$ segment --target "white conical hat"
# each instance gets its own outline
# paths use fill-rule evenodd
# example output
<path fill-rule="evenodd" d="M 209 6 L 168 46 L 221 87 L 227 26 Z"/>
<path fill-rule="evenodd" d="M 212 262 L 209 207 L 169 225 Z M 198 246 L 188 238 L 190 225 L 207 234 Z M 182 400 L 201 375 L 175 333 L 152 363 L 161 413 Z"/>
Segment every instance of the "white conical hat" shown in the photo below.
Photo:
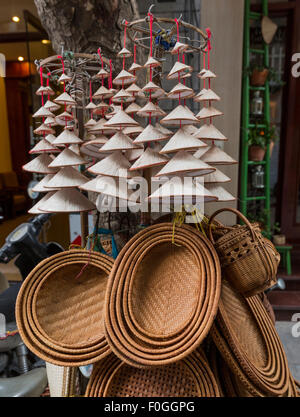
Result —
<path fill-rule="evenodd" d="M 216 167 L 216 171 L 213 172 L 204 176 L 204 182 L 207 183 L 221 183 L 230 182 L 231 180 L 230 178 L 218 169 Z"/>
<path fill-rule="evenodd" d="M 44 106 L 42 106 L 34 113 L 32 117 L 34 118 L 45 117 L 54 117 L 53 113 L 48 109 Z"/>
<path fill-rule="evenodd" d="M 128 160 L 130 162 L 137 160 L 143 153 L 144 152 L 144 148 L 141 146 L 140 148 L 129 150 L 124 153 L 124 155 Z"/>
<path fill-rule="evenodd" d="M 49 165 L 49 167 L 56 167 L 75 166 L 87 163 L 86 162 L 86 161 L 78 155 L 66 147 Z"/>
<path fill-rule="evenodd" d="M 103 68 L 101 68 L 99 72 L 95 75 L 96 78 L 100 78 L 101 80 L 109 77 L 109 73 Z"/>
<path fill-rule="evenodd" d="M 91 133 L 110 134 L 115 133 L 116 129 L 112 127 L 106 127 L 105 125 L 107 121 L 103 118 L 101 118 L 96 124 L 89 129 L 90 134 Z"/>
<path fill-rule="evenodd" d="M 125 91 L 128 93 L 132 94 L 130 95 L 135 95 L 141 92 L 142 90 L 139 86 L 134 83 L 132 84 L 128 87 L 127 87 Z"/>
<path fill-rule="evenodd" d="M 199 120 L 185 107 L 181 105 L 179 105 L 174 109 L 166 116 L 160 121 L 160 123 L 168 125 L 174 125 L 176 126 L 186 124 L 199 123 Z"/>
<path fill-rule="evenodd" d="M 93 117 L 92 119 L 89 119 L 84 125 L 85 128 L 90 128 L 96 124 L 97 123 L 95 119 L 94 121 Z"/>
<path fill-rule="evenodd" d="M 57 145 L 57 146 L 61 145 L 74 144 L 78 144 L 82 143 L 82 140 L 78 137 L 76 136 L 74 132 L 69 130 L 70 129 L 64 129 L 60 134 L 52 143 L 53 145 Z"/>
<path fill-rule="evenodd" d="M 189 47 L 188 45 L 181 42 L 177 41 L 172 50 L 171 49 L 171 54 L 176 54 L 179 53 L 177 52 L 182 53 L 188 49 Z"/>
<path fill-rule="evenodd" d="M 194 204 L 198 201 L 201 200 L 206 202 L 211 201 L 217 201 L 217 197 L 199 183 L 192 180 L 188 181 L 178 181 L 178 179 L 171 179 L 166 182 L 147 198 L 152 201 L 159 200 L 164 200 L 169 201 L 175 203 L 182 203 L 182 199 L 184 203 Z"/>
<path fill-rule="evenodd" d="M 131 103 L 126 109 L 125 112 L 128 114 L 133 114 L 138 112 L 141 108 L 142 107 L 138 105 L 138 104 L 134 102 L 135 103 Z"/>
<path fill-rule="evenodd" d="M 174 155 L 169 161 L 159 172 L 155 177 L 166 176 L 172 176 L 176 174 L 186 174 L 191 173 L 196 176 L 197 175 L 204 175 L 208 173 L 213 172 L 215 169 L 202 161 L 194 157 L 194 156 L 183 150 L 181 150 Z"/>
<path fill-rule="evenodd" d="M 217 146 L 216 145 L 212 145 L 207 152 L 205 152 L 201 159 L 207 163 L 217 165 L 217 164 L 224 165 L 236 164 L 237 162 L 230 156 L 222 150 Z"/>
<path fill-rule="evenodd" d="M 137 148 L 139 147 L 133 143 L 132 139 L 121 131 L 119 131 L 111 137 L 106 144 L 103 145 L 99 151 L 100 152 L 108 152 L 120 150 L 127 150 Z"/>
<path fill-rule="evenodd" d="M 37 142 L 37 143 L 29 152 L 29 154 L 41 153 L 46 152 L 51 153 L 56 152 L 60 152 L 60 150 L 45 139 L 42 139 Z"/>
<path fill-rule="evenodd" d="M 216 78 L 216 75 L 210 70 L 206 69 L 202 69 L 197 75 L 200 79 L 203 79 Z"/>
<path fill-rule="evenodd" d="M 145 64 L 144 63 L 144 68 L 157 67 L 162 65 L 161 62 L 160 62 L 154 58 L 150 56 L 149 56 Z"/>
<path fill-rule="evenodd" d="M 36 91 L 36 95 L 41 95 L 45 94 L 46 95 L 48 90 L 46 86 L 40 86 Z"/>
<path fill-rule="evenodd" d="M 185 125 L 180 128 L 186 133 L 191 135 L 195 135 L 193 134 L 199 129 L 196 126 L 192 125 Z"/>
<path fill-rule="evenodd" d="M 82 174 L 76 169 L 72 167 L 68 166 L 69 167 L 64 167 L 62 168 L 54 175 L 52 177 L 45 185 L 45 188 L 64 188 L 77 187 L 83 184 L 88 181 L 88 178 L 86 177 Z"/>
<path fill-rule="evenodd" d="M 127 178 L 132 176 L 128 171 L 131 165 L 127 159 L 123 155 L 121 151 L 117 151 L 113 153 L 89 168 L 88 169 L 89 172 L 96 175 L 102 175 L 116 177 L 122 176 L 120 177 Z"/>
<path fill-rule="evenodd" d="M 109 108 L 110 111 L 105 114 L 105 118 L 108 119 L 109 119 L 113 116 L 120 110 L 122 109 L 122 106 L 120 105 L 114 104 L 112 102 Z"/>
<path fill-rule="evenodd" d="M 130 72 L 135 72 L 137 70 L 143 69 L 143 66 L 139 64 L 135 63 L 132 63 L 132 64 L 128 70 Z"/>
<path fill-rule="evenodd" d="M 119 110 L 110 120 L 105 123 L 105 126 L 108 127 L 120 127 L 137 126 L 138 124 L 138 122 L 137 122 L 122 110 Z M 93 130 L 92 128 L 91 131 Z"/>
<path fill-rule="evenodd" d="M 128 103 L 133 102 L 135 99 L 131 93 L 124 90 L 125 89 L 120 89 L 116 95 L 112 98 L 113 103 L 122 103 L 120 102 Z"/>
<path fill-rule="evenodd" d="M 204 124 L 193 135 L 199 139 L 216 140 L 218 140 L 224 141 L 228 140 L 213 124 Z"/>
<path fill-rule="evenodd" d="M 56 98 L 55 97 L 54 102 L 60 104 L 67 104 L 76 105 L 76 101 L 67 93 L 65 92 L 61 94 Z"/>
<path fill-rule="evenodd" d="M 127 49 L 128 48 L 123 47 L 117 54 L 118 57 L 122 58 L 126 57 L 125 58 L 131 57 L 133 55 L 132 52 Z"/>
<path fill-rule="evenodd" d="M 118 85 L 123 85 L 130 84 L 136 81 L 137 79 L 137 77 L 125 70 L 122 70 L 113 81 L 113 84 Z"/>
<path fill-rule="evenodd" d="M 52 144 L 53 142 L 56 138 L 53 134 L 50 134 L 46 135 L 45 139 L 50 143 Z"/>
<path fill-rule="evenodd" d="M 62 113 L 57 115 L 56 118 L 57 119 L 65 121 L 69 121 L 74 119 L 74 116 L 66 111 L 65 111 Z"/>
<path fill-rule="evenodd" d="M 55 126 L 58 124 L 55 117 L 47 117 L 44 121 L 44 123 L 45 125 L 50 127 Z"/>
<path fill-rule="evenodd" d="M 33 214 L 38 214 L 45 213 L 47 212 L 40 209 L 40 205 L 46 203 L 50 197 L 54 195 L 55 193 L 55 191 L 50 191 L 52 192 L 49 192 L 42 198 L 29 210 L 28 209 L 28 213 Z"/>
<path fill-rule="evenodd" d="M 173 135 L 159 153 L 165 154 L 168 153 L 173 153 L 182 150 L 190 151 L 195 150 L 201 147 L 207 147 L 207 145 L 203 142 L 190 134 L 189 134 L 182 128 L 181 128 Z"/>
<path fill-rule="evenodd" d="M 96 186 L 97 180 L 101 177 L 100 175 L 96 177 L 79 186 L 80 189 L 83 190 L 93 192 L 99 192 Z"/>
<path fill-rule="evenodd" d="M 95 109 L 92 110 L 92 113 L 95 114 L 99 114 L 103 116 L 107 112 L 110 107 L 109 104 L 105 103 L 103 100 L 98 104 L 97 104 Z"/>
<path fill-rule="evenodd" d="M 128 189 L 127 185 L 122 187 L 120 187 L 118 179 L 116 179 L 111 177 L 103 176 L 98 176 L 95 184 L 96 192 L 114 197 L 125 200 L 127 200 L 131 199 L 132 193 L 132 191 L 128 190 Z"/>
<path fill-rule="evenodd" d="M 72 79 L 73 78 L 69 76 L 64 73 L 62 73 L 58 80 L 58 82 L 70 82 Z"/>
<path fill-rule="evenodd" d="M 53 178 L 55 174 L 47 174 L 44 178 L 35 185 L 32 189 L 32 191 L 41 193 L 48 192 L 49 192 L 49 189 L 44 186 Z M 58 190 L 59 188 L 55 189 Z M 54 189 L 53 191 L 55 191 Z"/>
<path fill-rule="evenodd" d="M 173 135 L 173 132 L 160 124 L 158 121 L 155 125 L 155 128 L 167 136 L 169 136 L 169 137 Z M 197 128 L 196 129 L 197 131 Z"/>
<path fill-rule="evenodd" d="M 148 124 L 146 128 L 138 135 L 134 141 L 134 143 L 144 143 L 148 142 L 157 141 L 168 139 L 169 135 L 164 134 L 153 126 L 154 125 Z"/>
<path fill-rule="evenodd" d="M 157 105 L 150 101 L 146 104 L 146 105 L 141 108 L 141 110 L 137 112 L 137 115 L 143 117 L 149 117 L 150 115 L 156 117 L 163 116 L 167 114 Z"/>
<path fill-rule="evenodd" d="M 54 213 L 59 212 L 63 212 L 68 213 L 77 212 L 88 211 L 96 209 L 95 205 L 89 200 L 80 192 L 75 188 L 70 188 L 57 191 L 44 203 L 40 204 L 40 208 L 45 211 Z"/>
<path fill-rule="evenodd" d="M 181 78 L 185 75 L 192 72 L 192 67 L 183 63 L 176 61 L 176 62 L 168 74 L 166 78 L 169 79 L 179 78 Z"/>
<path fill-rule="evenodd" d="M 204 154 L 210 149 L 210 146 L 206 146 L 208 147 L 199 148 L 193 155 L 195 157 L 199 159 L 201 159 Z"/>
<path fill-rule="evenodd" d="M 97 107 L 95 103 L 92 101 L 91 100 L 88 104 L 88 105 L 85 106 L 85 109 L 89 109 L 92 110 L 96 108 Z"/>
<path fill-rule="evenodd" d="M 202 119 L 214 117 L 219 116 L 224 114 L 220 111 L 211 106 L 208 107 L 203 107 L 196 116 L 198 119 Z"/>
<path fill-rule="evenodd" d="M 37 135 L 39 135 L 54 134 L 55 132 L 56 131 L 49 126 L 46 126 L 43 122 L 38 128 L 34 130 L 34 133 Z"/>
<path fill-rule="evenodd" d="M 205 183 L 205 186 L 207 190 L 208 190 L 214 195 L 218 197 L 218 201 L 222 202 L 233 201 L 237 199 L 232 195 L 225 189 L 220 185 L 216 184 L 211 184 Z"/>
<path fill-rule="evenodd" d="M 148 147 L 143 153 L 135 162 L 130 169 L 130 171 L 143 169 L 151 167 L 165 164 L 168 162 L 168 158 L 162 155 L 161 155 L 155 150 Z"/>
<path fill-rule="evenodd" d="M 207 89 L 207 90 L 201 93 L 202 89 L 194 98 L 194 101 L 198 102 L 205 101 L 220 101 L 220 97 L 214 92 L 210 89 Z"/>
<path fill-rule="evenodd" d="M 55 103 L 50 100 L 47 100 L 45 104 L 44 103 L 44 108 L 48 109 L 50 112 L 54 112 L 60 108 L 61 106 Z"/>
<path fill-rule="evenodd" d="M 80 155 L 80 149 L 78 144 L 72 144 L 68 146 L 69 147 L 67 148 L 78 155 Z"/>
<path fill-rule="evenodd" d="M 136 126 L 130 127 L 126 127 L 123 129 L 123 133 L 131 137 L 135 137 L 139 135 L 144 129 L 142 126 L 138 125 Z"/>
<path fill-rule="evenodd" d="M 167 97 L 173 99 L 178 99 L 180 98 L 184 99 L 188 98 L 193 97 L 194 93 L 192 89 L 188 87 L 181 83 L 178 83 L 168 94 L 167 92 Z"/>
<path fill-rule="evenodd" d="M 152 92 L 150 93 L 157 91 L 157 90 L 161 90 L 161 87 L 151 81 L 149 81 L 142 89 L 143 92 Z"/>
<path fill-rule="evenodd" d="M 35 173 L 46 174 L 56 173 L 57 169 L 49 167 L 50 164 L 53 160 L 48 154 L 44 153 L 42 154 L 41 154 L 37 157 L 26 164 L 22 167 L 24 171 L 33 172 Z"/>
<path fill-rule="evenodd" d="M 93 98 L 95 99 L 99 99 L 108 98 L 110 95 L 110 91 L 104 86 L 100 86 L 97 91 L 93 94 Z"/>

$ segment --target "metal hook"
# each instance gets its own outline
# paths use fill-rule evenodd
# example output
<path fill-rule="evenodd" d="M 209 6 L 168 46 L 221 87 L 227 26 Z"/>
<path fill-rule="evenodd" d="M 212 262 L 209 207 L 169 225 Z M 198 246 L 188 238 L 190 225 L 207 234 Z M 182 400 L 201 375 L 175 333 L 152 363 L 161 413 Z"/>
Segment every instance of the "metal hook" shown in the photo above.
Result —
<path fill-rule="evenodd" d="M 151 13 L 153 6 L 154 8 L 155 4 L 151 4 L 148 10 L 148 14 L 153 14 Z"/>
<path fill-rule="evenodd" d="M 180 14 L 179 18 L 177 20 L 178 22 L 182 20 L 182 14 Z"/>

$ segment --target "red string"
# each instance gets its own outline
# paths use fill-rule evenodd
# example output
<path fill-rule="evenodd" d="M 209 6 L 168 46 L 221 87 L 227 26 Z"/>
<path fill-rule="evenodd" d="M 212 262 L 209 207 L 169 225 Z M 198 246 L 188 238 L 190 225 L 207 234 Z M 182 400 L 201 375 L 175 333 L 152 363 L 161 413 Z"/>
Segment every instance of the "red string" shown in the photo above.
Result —
<path fill-rule="evenodd" d="M 124 35 L 124 49 L 126 46 L 126 31 L 128 22 L 125 20 Z M 123 56 L 123 71 L 125 68 L 125 56 Z"/>
<path fill-rule="evenodd" d="M 63 71 L 63 75 L 65 73 L 65 69 L 63 57 L 59 55 L 58 54 L 58 58 L 61 59 L 62 67 Z M 63 82 L 64 88 L 64 93 L 66 90 L 65 85 L 65 81 Z M 66 104 L 65 106 L 65 111 L 66 109 Z"/>
<path fill-rule="evenodd" d="M 206 28 L 207 35 L 208 37 L 207 48 L 207 65 L 208 71 L 210 68 L 210 52 L 212 48 L 211 47 L 211 32 L 210 28 Z M 209 82 L 209 89 L 210 87 L 211 81 L 209 77 L 208 84 Z"/>
<path fill-rule="evenodd" d="M 49 87 L 50 83 L 50 77 L 51 73 L 49 71 L 47 74 L 48 78 L 47 79 L 47 87 Z M 49 101 L 50 99 L 50 93 L 48 93 L 48 97 L 47 97 Z"/>
<path fill-rule="evenodd" d="M 177 19 L 178 18 L 173 19 L 175 20 L 177 27 L 177 42 L 179 42 L 179 23 Z M 178 49 L 178 63 L 180 60 L 180 53 Z"/>
<path fill-rule="evenodd" d="M 150 13 L 148 13 L 148 15 L 150 19 L 150 55 L 152 58 L 152 51 L 153 53 L 152 49 L 153 35 L 152 31 L 153 33 L 153 15 Z"/>
<path fill-rule="evenodd" d="M 43 69 L 41 65 L 40 70 L 40 79 L 41 87 L 43 87 Z M 42 91 L 42 107 L 44 104 L 44 94 Z"/>
<path fill-rule="evenodd" d="M 109 63 L 110 67 L 110 71 L 109 82 L 109 89 L 113 88 L 112 87 L 112 60 L 110 59 Z"/>
<path fill-rule="evenodd" d="M 136 63 L 136 44 L 134 44 L 134 63 Z"/>

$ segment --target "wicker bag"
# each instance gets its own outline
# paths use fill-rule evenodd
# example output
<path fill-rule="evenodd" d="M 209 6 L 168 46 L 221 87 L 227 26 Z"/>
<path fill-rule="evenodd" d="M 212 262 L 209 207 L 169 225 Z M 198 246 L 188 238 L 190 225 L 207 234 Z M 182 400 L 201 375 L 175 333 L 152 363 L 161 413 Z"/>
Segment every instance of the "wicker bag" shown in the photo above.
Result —
<path fill-rule="evenodd" d="M 208 235 L 215 247 L 219 256 L 223 274 L 234 287 L 238 291 L 246 297 L 254 295 L 267 289 L 276 284 L 276 276 L 278 264 L 278 254 L 274 246 L 269 244 L 269 240 L 263 237 L 257 224 L 255 223 L 251 224 L 238 210 L 230 208 L 225 208 L 217 211 L 210 217 L 208 231 Z M 237 215 L 246 225 L 236 225 L 230 229 L 227 233 L 215 240 L 212 230 L 213 219 L 222 211 L 229 211 Z"/>

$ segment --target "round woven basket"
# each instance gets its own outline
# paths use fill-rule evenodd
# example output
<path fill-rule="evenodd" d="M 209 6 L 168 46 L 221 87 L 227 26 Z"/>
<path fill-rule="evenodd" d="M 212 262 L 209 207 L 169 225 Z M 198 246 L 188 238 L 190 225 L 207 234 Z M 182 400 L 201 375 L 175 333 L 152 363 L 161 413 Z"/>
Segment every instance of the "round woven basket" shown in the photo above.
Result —
<path fill-rule="evenodd" d="M 106 296 L 105 328 L 107 339 L 114 353 L 125 362 L 133 366 L 140 367 L 165 365 L 182 359 L 194 350 L 206 336 L 216 315 L 220 290 L 220 267 L 217 255 L 213 247 L 207 239 L 194 228 L 186 225 L 176 228 L 174 233 L 171 222 L 151 226 L 134 236 L 124 247 L 116 260 L 109 279 Z"/>
<path fill-rule="evenodd" d="M 105 339 L 103 325 L 103 309 L 107 280 L 114 261 L 109 257 L 98 253 L 84 250 L 71 250 L 53 256 L 41 262 L 28 276 L 24 282 L 18 295 L 16 306 L 16 320 L 22 338 L 27 346 L 38 356 L 51 363 L 63 366 L 78 366 L 92 363 L 108 355 L 110 349 Z"/>

